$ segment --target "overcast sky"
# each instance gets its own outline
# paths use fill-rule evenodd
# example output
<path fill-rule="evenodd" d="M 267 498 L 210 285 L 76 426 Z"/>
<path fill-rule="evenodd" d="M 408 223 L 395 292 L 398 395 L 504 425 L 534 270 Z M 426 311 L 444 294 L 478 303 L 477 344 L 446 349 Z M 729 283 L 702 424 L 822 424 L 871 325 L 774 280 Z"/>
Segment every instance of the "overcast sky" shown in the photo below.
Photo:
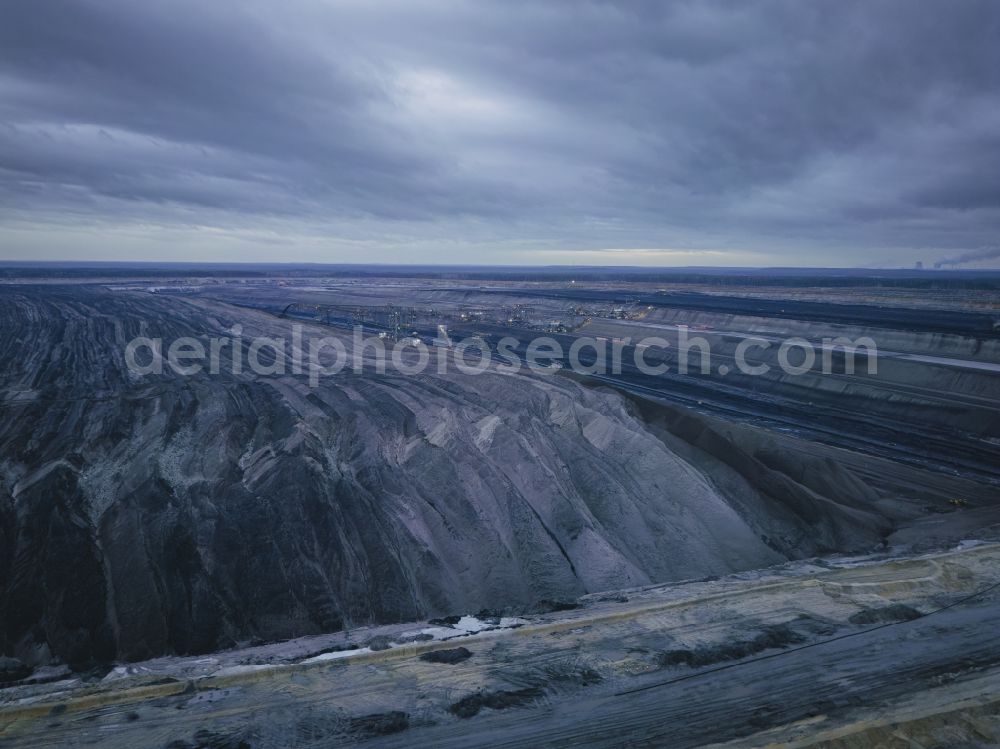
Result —
<path fill-rule="evenodd" d="M 992 0 L 860 0 L 760 2 L 495 2 L 260 0 L 5 0 L 0 25 L 0 259 L 82 259 L 553 264 L 905 266 L 968 253 L 981 257 L 1000 243 L 1000 4 Z"/>

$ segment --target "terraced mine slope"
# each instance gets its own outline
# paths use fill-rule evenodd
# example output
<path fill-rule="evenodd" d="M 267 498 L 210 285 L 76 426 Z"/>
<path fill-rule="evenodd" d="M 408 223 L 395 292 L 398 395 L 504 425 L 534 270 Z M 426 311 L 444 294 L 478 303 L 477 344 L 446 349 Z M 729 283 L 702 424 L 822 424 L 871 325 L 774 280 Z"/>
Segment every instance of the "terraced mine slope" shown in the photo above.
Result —
<path fill-rule="evenodd" d="M 201 374 L 134 377 L 124 368 L 123 347 L 133 336 L 208 338 L 242 327 L 244 344 L 255 335 L 288 335 L 287 319 L 203 298 L 51 285 L 0 289 L 4 370 L 0 384 L 0 580 L 3 652 L 30 667 L 60 661 L 75 665 L 212 651 L 255 640 L 274 640 L 368 624 L 490 609 L 526 610 L 546 599 L 567 599 L 590 592 L 727 573 L 835 550 L 863 550 L 878 546 L 895 525 L 898 506 L 857 479 L 850 468 L 818 452 L 789 457 L 762 433 L 746 442 L 694 414 L 671 416 L 654 403 L 639 408 L 620 393 L 563 377 L 528 374 L 340 374 L 311 389 L 304 375 Z M 306 327 L 306 335 L 340 335 L 328 327 Z"/>

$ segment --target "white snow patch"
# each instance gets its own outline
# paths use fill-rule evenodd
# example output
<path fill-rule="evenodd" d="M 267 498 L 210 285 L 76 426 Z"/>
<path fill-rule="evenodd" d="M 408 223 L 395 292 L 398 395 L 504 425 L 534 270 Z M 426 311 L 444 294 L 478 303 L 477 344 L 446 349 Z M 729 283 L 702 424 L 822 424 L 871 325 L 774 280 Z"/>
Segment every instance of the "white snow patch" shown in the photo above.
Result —
<path fill-rule="evenodd" d="M 391 640 L 388 649 L 393 649 L 411 644 L 416 635 L 429 635 L 436 641 L 443 641 L 463 637 L 471 637 L 485 632 L 515 628 L 526 624 L 527 620 L 517 617 L 503 617 L 496 623 L 482 620 L 474 616 L 464 615 L 454 625 L 429 627 L 418 630 L 404 632 L 395 636 L 395 640 Z M 360 654 L 374 652 L 368 647 L 357 648 L 324 653 L 304 659 L 298 663 L 304 664 L 317 663 L 349 658 Z"/>
<path fill-rule="evenodd" d="M 583 432 L 584 437 L 597 449 L 603 451 L 607 450 L 614 440 L 617 432 L 617 425 L 609 417 L 599 414 L 584 427 Z"/>
<path fill-rule="evenodd" d="M 122 665 L 112 669 L 102 680 L 106 682 L 137 675 L 153 673 L 150 669 L 142 666 L 130 665 Z"/>
<path fill-rule="evenodd" d="M 496 428 L 501 422 L 500 418 L 495 415 L 490 415 L 476 422 L 476 426 L 479 430 L 474 439 L 476 445 L 479 450 L 484 451 L 491 446 Z"/>
<path fill-rule="evenodd" d="M 374 652 L 368 647 L 337 651 L 325 653 L 302 660 L 300 663 L 305 664 L 336 660 L 360 654 Z"/>
<path fill-rule="evenodd" d="M 514 628 L 526 624 L 527 620 L 517 617 L 502 617 L 497 624 L 482 620 L 474 616 L 466 615 L 453 625 L 428 627 L 421 630 L 421 634 L 431 635 L 435 640 L 445 640 L 477 634 L 482 632 Z"/>
<path fill-rule="evenodd" d="M 217 677 L 243 674 L 269 670 L 276 668 L 276 664 L 244 664 L 240 665 L 227 666 L 215 671 L 212 675 Z"/>
<path fill-rule="evenodd" d="M 439 412 L 436 422 L 431 427 L 429 423 L 421 425 L 425 432 L 425 436 L 428 442 L 437 447 L 445 447 L 454 435 L 456 431 L 455 418 L 453 413 L 443 407 Z"/>

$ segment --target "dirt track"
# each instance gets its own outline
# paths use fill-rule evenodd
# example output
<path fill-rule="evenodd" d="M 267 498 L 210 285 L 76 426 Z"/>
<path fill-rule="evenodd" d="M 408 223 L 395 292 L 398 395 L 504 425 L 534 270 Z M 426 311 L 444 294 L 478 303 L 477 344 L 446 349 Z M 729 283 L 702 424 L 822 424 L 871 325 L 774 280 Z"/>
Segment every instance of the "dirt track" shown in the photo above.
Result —
<path fill-rule="evenodd" d="M 849 563 L 829 569 L 808 564 L 705 582 L 653 587 L 618 596 L 585 598 L 581 609 L 536 617 L 524 628 L 442 642 L 421 643 L 334 661 L 172 681 L 142 677 L 68 689 L 0 709 L 0 733 L 6 746 L 163 746 L 180 739 L 178 746 L 237 746 L 326 745 L 364 740 L 367 746 L 597 746 L 693 746 L 737 739 L 742 743 L 830 741 L 902 721 L 893 731 L 931 735 L 940 728 L 931 717 L 948 713 L 948 729 L 995 736 L 992 704 L 1000 699 L 1000 644 L 994 635 L 1000 600 L 995 591 L 962 601 L 1000 580 L 1000 544 L 917 558 Z M 417 657 L 421 652 L 465 646 L 473 655 L 455 666 L 430 663 Z"/>

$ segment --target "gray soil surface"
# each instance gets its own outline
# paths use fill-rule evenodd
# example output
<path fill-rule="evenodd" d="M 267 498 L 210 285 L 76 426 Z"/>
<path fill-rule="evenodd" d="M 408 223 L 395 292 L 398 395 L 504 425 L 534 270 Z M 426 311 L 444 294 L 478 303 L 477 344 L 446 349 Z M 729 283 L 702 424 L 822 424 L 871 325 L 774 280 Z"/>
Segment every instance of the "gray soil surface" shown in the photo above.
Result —
<path fill-rule="evenodd" d="M 160 338 L 228 336 L 241 325 L 244 348 L 254 335 L 288 336 L 288 319 L 200 294 L 153 294 L 83 285 L 7 286 L 0 291 L 5 369 L 0 380 L 0 585 L 3 653 L 31 666 L 65 662 L 76 668 L 170 654 L 206 653 L 233 646 L 488 608 L 516 613 L 590 592 L 729 573 L 820 554 L 869 550 L 890 543 L 933 546 L 955 538 L 935 531 L 933 512 L 954 512 L 949 499 L 962 496 L 963 511 L 992 513 L 989 486 L 825 444 L 671 402 L 669 384 L 643 396 L 627 383 L 491 370 L 483 375 L 342 373 L 311 389 L 305 375 L 248 373 L 132 375 L 123 364 L 124 345 L 137 334 Z M 346 331 L 306 323 L 304 335 L 337 335 L 351 347 Z M 420 290 L 446 305 L 470 293 Z M 349 294 L 378 302 L 388 292 L 353 288 Z M 992 427 L 992 417 L 964 422 L 966 429 Z M 819 383 L 798 398 L 818 398 L 827 388 Z M 980 390 L 985 373 L 963 375 Z M 945 410 L 925 411 L 941 428 Z M 891 410 L 898 396 L 874 400 Z"/>
<path fill-rule="evenodd" d="M 488 607 L 515 608 L 596 591 L 731 572 L 834 550 L 866 550 L 878 545 L 893 525 L 876 504 L 877 495 L 832 461 L 784 464 L 762 444 L 747 451 L 693 417 L 671 433 L 612 390 L 587 388 L 566 378 L 531 375 L 342 374 L 311 390 L 304 376 L 198 375 L 131 377 L 121 357 L 126 341 L 139 333 L 159 337 L 223 335 L 238 322 L 245 336 L 282 333 L 271 315 L 195 299 L 80 289 L 3 289 L 0 310 L 7 329 L 0 429 L 0 521 L 4 651 L 32 664 L 52 658 L 76 664 L 215 650 L 255 639 L 276 640 L 376 622 L 402 621 Z"/>

